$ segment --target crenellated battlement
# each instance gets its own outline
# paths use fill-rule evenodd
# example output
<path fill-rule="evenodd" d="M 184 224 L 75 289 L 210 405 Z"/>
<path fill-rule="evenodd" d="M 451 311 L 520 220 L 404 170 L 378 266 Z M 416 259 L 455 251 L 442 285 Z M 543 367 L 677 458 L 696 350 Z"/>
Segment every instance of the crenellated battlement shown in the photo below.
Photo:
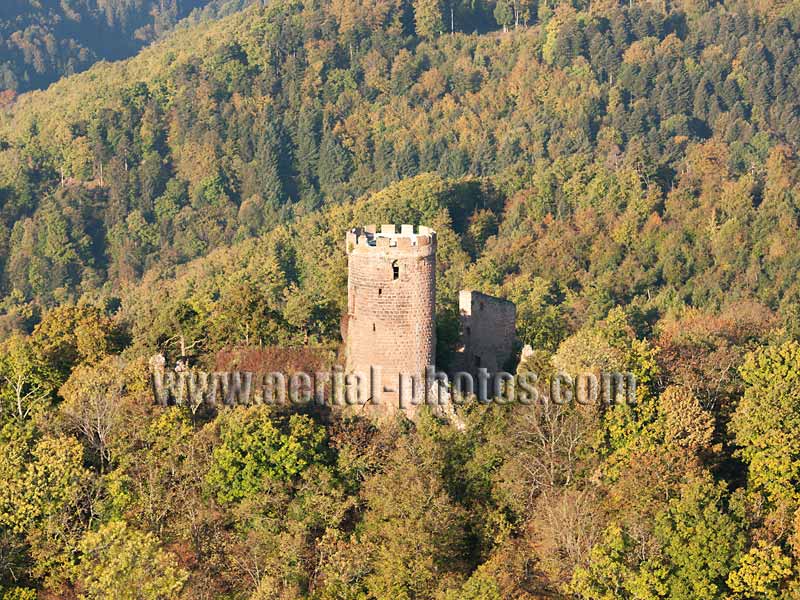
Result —
<path fill-rule="evenodd" d="M 392 224 L 382 224 L 379 229 L 377 225 L 368 225 L 362 228 L 354 228 L 347 232 L 346 240 L 348 253 L 355 251 L 369 251 L 373 249 L 394 249 L 408 251 L 417 251 L 426 254 L 435 248 L 436 242 L 436 234 L 434 230 L 422 225 L 418 226 L 407 224 L 398 225 Z"/>

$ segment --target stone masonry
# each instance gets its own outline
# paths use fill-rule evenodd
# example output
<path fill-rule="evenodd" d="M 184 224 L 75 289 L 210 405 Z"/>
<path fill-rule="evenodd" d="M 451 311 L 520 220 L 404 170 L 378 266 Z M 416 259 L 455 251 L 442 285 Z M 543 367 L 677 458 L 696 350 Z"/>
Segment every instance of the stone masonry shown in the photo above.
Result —
<path fill-rule="evenodd" d="M 456 370 L 471 373 L 475 378 L 479 368 L 486 368 L 490 374 L 503 370 L 512 355 L 515 336 L 516 307 L 512 302 L 475 291 L 462 289 L 459 293 L 459 308 L 461 324 L 461 344 L 457 350 L 454 366 Z"/>
<path fill-rule="evenodd" d="M 360 387 L 362 394 L 360 400 L 365 410 L 377 416 L 388 416 L 402 409 L 412 418 L 417 409 L 412 402 L 411 381 L 415 380 L 414 399 L 423 401 L 430 390 L 425 389 L 426 368 L 434 365 L 436 344 L 435 321 L 435 287 L 437 236 L 432 229 L 422 226 L 388 224 L 351 229 L 346 236 L 348 259 L 348 311 L 342 323 L 342 333 L 345 340 L 346 372 L 352 377 L 356 373 L 363 377 Z M 470 290 L 459 293 L 461 321 L 461 343 L 457 351 L 453 371 L 466 371 L 476 376 L 479 368 L 486 368 L 492 374 L 503 368 L 512 355 L 515 336 L 516 309 L 514 303 Z M 400 389 L 401 375 L 404 383 Z"/>
<path fill-rule="evenodd" d="M 347 373 L 361 373 L 369 378 L 371 367 L 380 367 L 382 380 L 381 405 L 368 407 L 373 412 L 391 414 L 400 407 L 399 377 L 402 373 L 409 385 L 403 389 L 403 397 L 409 399 L 411 377 L 416 378 L 418 386 L 423 384 L 426 367 L 435 363 L 435 281 L 436 233 L 428 227 L 408 225 L 381 225 L 380 230 L 375 226 L 353 229 L 347 235 L 348 267 L 348 309 L 345 327 Z"/>

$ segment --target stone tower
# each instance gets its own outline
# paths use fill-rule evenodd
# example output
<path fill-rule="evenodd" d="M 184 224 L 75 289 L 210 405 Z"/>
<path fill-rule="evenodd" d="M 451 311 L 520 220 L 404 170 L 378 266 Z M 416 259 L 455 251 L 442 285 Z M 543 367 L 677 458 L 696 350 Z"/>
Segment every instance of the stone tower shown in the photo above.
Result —
<path fill-rule="evenodd" d="M 378 398 L 380 405 L 370 405 L 368 410 L 389 415 L 401 406 L 407 407 L 409 387 L 404 384 L 402 398 L 399 393 L 399 378 L 402 374 L 408 383 L 413 375 L 423 385 L 426 367 L 435 363 L 435 285 L 436 233 L 428 227 L 408 225 L 382 225 L 379 231 L 375 226 L 353 229 L 347 233 L 348 271 L 348 312 L 345 327 L 348 372 L 358 372 L 369 376 L 371 367 L 379 367 L 381 371 L 381 388 Z M 370 399 L 376 395 L 370 390 Z"/>

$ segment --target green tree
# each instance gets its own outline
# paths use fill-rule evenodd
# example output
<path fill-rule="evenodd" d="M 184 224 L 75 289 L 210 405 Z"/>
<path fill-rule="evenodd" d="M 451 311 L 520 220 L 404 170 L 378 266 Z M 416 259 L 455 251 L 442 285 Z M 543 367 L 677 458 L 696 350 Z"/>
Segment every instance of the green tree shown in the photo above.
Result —
<path fill-rule="evenodd" d="M 212 464 L 205 480 L 220 502 L 230 503 L 252 497 L 264 491 L 271 481 L 290 481 L 311 465 L 322 462 L 324 458 L 323 447 L 325 432 L 306 416 L 292 415 L 283 423 L 271 414 L 270 408 L 262 405 L 244 409 L 234 409 L 219 418 L 220 443 L 213 451 Z"/>
<path fill-rule="evenodd" d="M 656 518 L 655 534 L 661 543 L 667 562 L 668 573 L 665 579 L 670 597 L 712 600 L 725 594 L 727 590 L 726 582 L 728 575 L 741 558 L 745 540 L 741 525 L 727 510 L 725 503 L 727 495 L 724 482 L 716 483 L 708 477 L 689 482 L 682 487 L 680 497 L 670 500 L 667 509 Z"/>
<path fill-rule="evenodd" d="M 587 566 L 575 569 L 568 587 L 568 591 L 583 599 L 590 600 L 613 600 L 631 597 L 627 589 L 635 574 L 628 563 L 631 550 L 631 541 L 618 524 L 611 524 L 606 529 L 600 542 L 592 548 Z"/>
<path fill-rule="evenodd" d="M 52 399 L 53 389 L 52 384 L 53 376 L 46 362 L 42 361 L 29 338 L 15 335 L 0 343 L 0 404 L 4 417 L 13 417 L 21 420 L 40 415 Z"/>
<path fill-rule="evenodd" d="M 751 548 L 749 552 L 743 556 L 738 569 L 730 573 L 727 582 L 734 598 L 743 600 L 753 598 L 757 598 L 765 600 L 780 600 L 790 597 L 787 588 L 787 582 L 793 576 L 792 562 L 791 558 L 785 555 L 781 548 L 777 546 L 771 546 L 764 542 L 760 542 L 756 547 Z"/>
<path fill-rule="evenodd" d="M 120 349 L 124 342 L 124 336 L 113 321 L 101 308 L 88 304 L 64 304 L 45 313 L 41 321 L 36 327 L 32 335 L 32 341 L 44 362 L 49 365 L 55 374 L 57 386 L 64 382 L 74 366 L 80 362 L 93 363 Z"/>
<path fill-rule="evenodd" d="M 347 151 L 343 148 L 330 128 L 326 128 L 323 134 L 319 150 L 318 171 L 318 179 L 321 190 L 333 194 L 339 185 L 344 184 L 351 172 L 351 158 Z"/>
<path fill-rule="evenodd" d="M 83 451 L 76 439 L 69 437 L 43 437 L 38 439 L 30 425 L 19 426 L 8 423 L 0 432 L 0 478 L 4 483 L 0 492 L 0 525 L 18 533 L 29 532 L 47 518 L 67 510 L 74 510 L 86 476 L 83 466 Z"/>
<path fill-rule="evenodd" d="M 567 324 L 564 312 L 560 305 L 560 294 L 557 286 L 551 282 L 541 278 L 516 277 L 504 286 L 505 292 L 510 300 L 515 302 L 517 309 L 517 330 L 519 338 L 522 343 L 531 345 L 534 349 L 554 352 L 567 334 Z"/>
<path fill-rule="evenodd" d="M 439 0 L 413 0 L 415 27 L 418 36 L 425 38 L 433 38 L 441 33 L 443 28 L 443 23 L 442 8 Z"/>
<path fill-rule="evenodd" d="M 464 510 L 450 499 L 435 463 L 421 456 L 422 449 L 413 440 L 402 441 L 389 460 L 383 473 L 376 475 L 365 484 L 365 497 L 367 508 L 359 544 L 371 559 L 371 571 L 365 582 L 371 596 L 381 600 L 432 597 L 450 577 L 464 570 L 465 516 Z"/>
<path fill-rule="evenodd" d="M 121 600 L 158 600 L 177 598 L 189 575 L 186 571 L 178 566 L 176 558 L 170 553 L 161 549 L 158 539 L 152 534 L 139 532 L 131 528 L 123 521 L 113 521 L 103 525 L 96 531 L 88 532 L 79 543 L 80 561 L 75 570 L 74 578 L 81 588 L 81 597 L 87 600 L 103 600 L 109 598 L 117 598 Z"/>
<path fill-rule="evenodd" d="M 510 0 L 498 0 L 493 13 L 494 17 L 498 24 L 502 26 L 504 31 L 507 31 L 514 20 L 514 13 L 513 6 Z"/>
<path fill-rule="evenodd" d="M 800 383 L 800 344 L 793 341 L 781 344 L 762 347 L 749 354 L 739 372 L 746 386 L 744 394 L 732 418 L 730 428 L 740 449 L 738 453 L 748 465 L 749 486 L 764 492 L 774 504 L 788 503 L 792 506 L 796 505 L 800 488 L 800 397 L 796 392 Z"/>
<path fill-rule="evenodd" d="M 92 505 L 86 501 L 91 476 L 83 467 L 83 449 L 78 441 L 70 437 L 41 436 L 29 423 L 22 426 L 8 424 L 0 432 L 0 480 L 4 481 L 0 495 L 0 530 L 3 542 L 0 552 L 3 557 L 4 577 L 12 576 L 18 582 L 20 577 L 37 579 L 47 586 L 57 587 L 66 580 L 73 565 L 76 547 L 84 528 L 82 510 Z"/>

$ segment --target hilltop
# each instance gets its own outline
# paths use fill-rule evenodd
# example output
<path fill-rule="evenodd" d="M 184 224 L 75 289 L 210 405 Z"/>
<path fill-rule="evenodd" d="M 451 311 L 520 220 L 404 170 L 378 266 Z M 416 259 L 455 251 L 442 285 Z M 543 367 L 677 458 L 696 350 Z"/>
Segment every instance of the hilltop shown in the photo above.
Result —
<path fill-rule="evenodd" d="M 149 597 L 358 599 L 645 598 L 793 598 L 800 587 L 797 364 L 800 360 L 800 161 L 800 13 L 795 2 L 478 2 L 289 0 L 178 28 L 124 62 L 101 63 L 5 106 L 0 128 L 0 472 L 11 484 L 0 489 L 0 584 L 16 594 L 115 598 L 147 580 Z M 153 407 L 146 359 L 160 351 L 172 365 L 186 345 L 193 369 L 235 364 L 239 350 L 253 361 L 291 349 L 293 361 L 337 350 L 346 295 L 345 231 L 355 225 L 392 222 L 429 225 L 437 231 L 437 363 L 445 366 L 458 336 L 457 290 L 475 289 L 516 303 L 518 343 L 534 347 L 517 369 L 541 374 L 540 397 L 552 372 L 630 371 L 638 380 L 634 404 L 501 406 L 468 401 L 457 409 L 462 428 L 428 415 L 380 428 L 362 418 L 261 406 L 196 413 L 182 407 Z"/>

